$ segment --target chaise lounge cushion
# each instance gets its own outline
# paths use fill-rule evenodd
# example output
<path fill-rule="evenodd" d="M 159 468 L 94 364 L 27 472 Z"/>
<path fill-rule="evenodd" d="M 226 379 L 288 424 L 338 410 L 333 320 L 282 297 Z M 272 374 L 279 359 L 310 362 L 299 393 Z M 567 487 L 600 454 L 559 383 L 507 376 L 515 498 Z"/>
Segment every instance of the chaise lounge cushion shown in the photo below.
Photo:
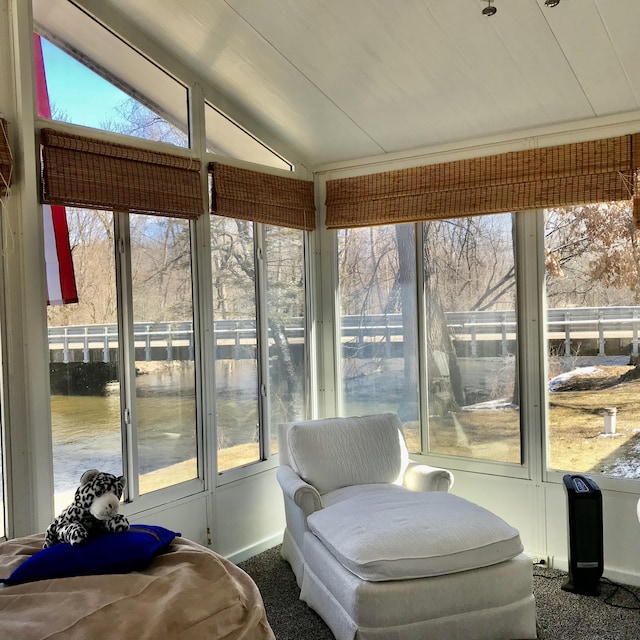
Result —
<path fill-rule="evenodd" d="M 376 489 L 369 489 L 360 496 L 346 498 L 310 515 L 307 522 L 311 531 L 346 569 L 366 581 L 400 580 L 436 576 L 494 565 L 518 556 L 523 550 L 518 531 L 494 514 L 480 506 L 452 494 L 439 492 L 412 492 L 393 485 L 381 485 Z"/>

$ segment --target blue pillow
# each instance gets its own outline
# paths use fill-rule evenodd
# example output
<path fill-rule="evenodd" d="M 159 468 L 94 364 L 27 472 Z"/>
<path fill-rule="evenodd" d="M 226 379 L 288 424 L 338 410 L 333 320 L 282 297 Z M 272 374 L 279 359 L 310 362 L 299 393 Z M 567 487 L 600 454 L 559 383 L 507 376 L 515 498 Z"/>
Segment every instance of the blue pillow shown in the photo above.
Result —
<path fill-rule="evenodd" d="M 133 524 L 127 532 L 102 533 L 78 545 L 59 543 L 37 552 L 17 567 L 7 579 L 0 579 L 0 582 L 11 585 L 47 579 L 100 574 L 126 573 L 144 569 L 156 555 L 167 548 L 175 537 L 181 534 L 159 526 L 149 525 Z"/>

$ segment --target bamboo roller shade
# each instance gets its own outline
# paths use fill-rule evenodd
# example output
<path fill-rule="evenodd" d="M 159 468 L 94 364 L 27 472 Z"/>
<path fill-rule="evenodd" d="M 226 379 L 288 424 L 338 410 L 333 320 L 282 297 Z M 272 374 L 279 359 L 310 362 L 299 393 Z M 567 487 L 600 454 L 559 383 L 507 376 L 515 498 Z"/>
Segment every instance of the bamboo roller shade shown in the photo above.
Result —
<path fill-rule="evenodd" d="M 0 197 L 6 193 L 6 187 L 10 186 L 12 175 L 12 157 L 9 145 L 8 136 L 8 125 L 6 120 L 0 118 Z"/>
<path fill-rule="evenodd" d="M 328 181 L 326 202 L 327 228 L 343 228 L 402 223 L 464 216 L 518 211 L 620 200 L 632 200 L 633 172 L 640 166 L 640 133 L 612 138 L 521 151 Z M 636 225 L 640 217 L 640 205 L 636 217 Z"/>
<path fill-rule="evenodd" d="M 188 219 L 195 219 L 205 211 L 201 181 L 201 164 L 200 160 L 100 140 L 50 129 L 42 129 L 41 137 L 43 155 L 42 198 L 44 203 L 112 210 L 155 214 Z"/>
<path fill-rule="evenodd" d="M 316 215 L 313 182 L 258 172 L 219 163 L 211 163 L 209 168 L 213 175 L 212 188 L 212 213 L 223 216 L 236 218 L 273 225 L 311 231 L 315 229 Z"/>

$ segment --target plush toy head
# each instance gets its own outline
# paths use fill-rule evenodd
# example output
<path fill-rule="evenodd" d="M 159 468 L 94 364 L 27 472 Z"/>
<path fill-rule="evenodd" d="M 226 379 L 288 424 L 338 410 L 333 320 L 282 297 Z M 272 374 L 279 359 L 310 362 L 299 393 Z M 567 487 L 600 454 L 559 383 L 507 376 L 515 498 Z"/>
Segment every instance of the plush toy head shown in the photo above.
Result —
<path fill-rule="evenodd" d="M 74 503 L 89 509 L 90 513 L 98 520 L 107 520 L 118 514 L 119 505 L 126 483 L 124 476 L 116 477 L 111 474 L 92 469 L 82 475 L 79 486 L 75 494 Z"/>
<path fill-rule="evenodd" d="M 47 529 L 45 537 L 44 548 L 48 547 L 59 542 L 67 542 L 73 545 L 83 542 L 92 534 L 98 532 L 111 532 L 126 531 L 130 528 L 127 519 L 119 513 L 119 503 L 126 485 L 126 480 L 123 476 L 117 477 L 111 474 L 93 469 L 82 474 L 79 486 L 75 493 L 74 502 L 70 505 L 56 518 L 52 522 Z"/>

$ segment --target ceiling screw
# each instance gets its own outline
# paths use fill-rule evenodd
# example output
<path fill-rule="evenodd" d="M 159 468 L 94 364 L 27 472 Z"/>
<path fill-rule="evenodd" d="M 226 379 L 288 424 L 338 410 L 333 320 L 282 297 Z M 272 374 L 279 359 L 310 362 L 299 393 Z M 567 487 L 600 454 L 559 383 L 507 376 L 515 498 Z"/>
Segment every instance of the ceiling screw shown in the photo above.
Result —
<path fill-rule="evenodd" d="M 485 0 L 488 2 L 488 6 L 482 10 L 482 14 L 485 15 L 489 17 L 494 15 L 497 11 L 497 9 L 491 4 L 492 0 Z"/>

